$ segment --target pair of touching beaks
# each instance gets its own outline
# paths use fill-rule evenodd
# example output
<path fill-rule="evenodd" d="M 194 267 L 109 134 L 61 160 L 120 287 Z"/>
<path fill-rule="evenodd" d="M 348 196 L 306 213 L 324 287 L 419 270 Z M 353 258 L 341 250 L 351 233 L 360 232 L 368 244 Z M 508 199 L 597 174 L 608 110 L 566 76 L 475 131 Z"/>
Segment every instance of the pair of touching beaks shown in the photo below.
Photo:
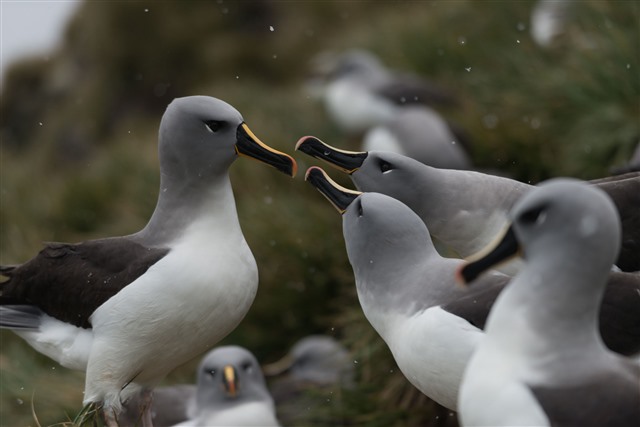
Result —
<path fill-rule="evenodd" d="M 519 253 L 519 246 L 511 227 L 507 227 L 503 235 L 497 238 L 498 244 L 492 244 L 479 255 L 470 257 L 467 263 L 460 267 L 456 274 L 457 281 L 463 284 L 469 284 L 483 272 L 500 263 L 506 262 Z M 266 145 L 251 132 L 247 125 L 243 123 L 238 129 L 238 134 L 236 148 L 238 155 L 242 155 L 260 160 L 293 177 L 297 171 L 297 162 L 290 156 Z M 298 141 L 295 148 L 313 157 L 328 161 L 333 166 L 348 174 L 355 172 L 362 164 L 369 153 L 341 150 L 330 146 L 317 138 L 310 136 L 305 136 Z M 309 182 L 321 192 L 341 214 L 345 213 L 353 201 L 363 193 L 358 191 L 345 188 L 333 181 L 321 167 L 313 166 L 306 171 L 305 180 Z"/>
<path fill-rule="evenodd" d="M 295 178 L 297 171 L 297 164 L 294 158 L 287 154 L 274 149 L 262 142 L 248 127 L 244 122 L 238 127 L 237 134 L 236 153 L 241 156 L 249 157 L 262 161 Z M 310 136 L 305 136 L 300 139 L 295 146 L 295 151 L 299 150 L 313 157 L 328 161 L 335 167 L 349 174 L 351 174 L 359 168 L 368 154 L 367 152 L 354 152 L 338 149 L 330 146 L 317 138 Z"/>
<path fill-rule="evenodd" d="M 463 285 L 469 284 L 485 271 L 499 264 L 504 263 L 519 255 L 520 247 L 512 227 L 507 225 L 504 231 L 498 235 L 494 241 L 477 254 L 467 258 L 465 263 L 456 271 L 456 280 Z M 296 149 L 304 152 L 314 157 L 326 160 L 330 157 L 333 166 L 349 174 L 355 172 L 362 164 L 368 153 L 364 152 L 355 152 L 342 150 L 329 146 L 316 138 L 307 136 L 300 139 L 296 145 Z M 363 194 L 359 191 L 346 188 L 332 180 L 324 170 L 317 166 L 312 166 L 305 172 L 305 180 L 312 184 L 334 207 L 340 214 L 344 214 L 355 200 Z"/>

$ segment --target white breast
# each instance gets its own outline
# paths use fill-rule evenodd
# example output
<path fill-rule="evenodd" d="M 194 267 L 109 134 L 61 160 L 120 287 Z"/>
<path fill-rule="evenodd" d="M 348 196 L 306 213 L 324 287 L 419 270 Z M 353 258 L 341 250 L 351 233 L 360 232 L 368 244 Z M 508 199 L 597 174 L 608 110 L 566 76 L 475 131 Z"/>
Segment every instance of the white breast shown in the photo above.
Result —
<path fill-rule="evenodd" d="M 263 402 L 250 402 L 219 411 L 208 411 L 200 415 L 198 418 L 181 423 L 175 427 L 207 427 L 222 426 L 226 427 L 233 426 L 243 426 L 276 427 L 281 426 L 275 417 L 273 405 Z"/>
<path fill-rule="evenodd" d="M 384 151 L 397 153 L 403 155 L 408 155 L 397 139 L 386 127 L 379 126 L 372 129 L 365 134 L 362 146 L 363 151 Z"/>
<path fill-rule="evenodd" d="M 87 371 L 85 402 L 100 400 L 105 395 L 107 400 L 115 400 L 123 385 L 134 379 L 137 384 L 153 385 L 174 368 L 209 349 L 235 328 L 248 311 L 257 291 L 258 277 L 256 263 L 238 227 L 222 226 L 217 221 L 202 221 L 191 226 L 169 253 L 142 276 L 98 308 L 91 317 L 95 337 Z"/>
<path fill-rule="evenodd" d="M 364 88 L 352 82 L 346 81 L 338 81 L 329 85 L 325 93 L 325 99 L 326 107 L 333 120 L 341 127 L 347 131 L 355 133 L 363 132 L 373 126 L 392 118 L 395 107 L 392 103 L 374 95 Z"/>
<path fill-rule="evenodd" d="M 458 404 L 459 414 L 462 425 L 469 426 L 489 425 L 494 426 L 550 426 L 549 421 L 535 397 L 525 384 L 521 382 L 516 373 L 518 369 L 515 363 L 503 354 L 482 346 L 473 356 L 465 371 L 460 389 Z"/>
<path fill-rule="evenodd" d="M 410 382 L 433 400 L 450 409 L 456 410 L 458 390 L 464 369 L 483 333 L 463 319 L 437 307 L 433 307 L 410 317 L 395 314 L 373 313 L 365 311 L 366 316 L 388 345 L 400 369 Z"/>

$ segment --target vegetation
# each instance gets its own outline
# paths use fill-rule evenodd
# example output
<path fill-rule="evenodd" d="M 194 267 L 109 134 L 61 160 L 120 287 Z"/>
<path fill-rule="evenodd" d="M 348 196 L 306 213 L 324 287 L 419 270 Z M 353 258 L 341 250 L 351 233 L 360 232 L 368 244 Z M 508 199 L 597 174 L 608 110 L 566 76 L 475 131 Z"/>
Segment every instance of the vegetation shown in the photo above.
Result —
<path fill-rule="evenodd" d="M 154 208 L 159 183 L 156 150 L 157 127 L 164 108 L 175 97 L 202 93 L 224 99 L 240 110 L 252 130 L 267 143 L 290 154 L 299 136 L 313 134 L 336 146 L 352 145 L 329 120 L 320 103 L 303 90 L 309 60 L 322 50 L 371 49 L 389 66 L 418 73 L 457 93 L 462 105 L 441 112 L 459 124 L 472 138 L 471 155 L 477 167 L 494 170 L 533 183 L 553 176 L 566 175 L 587 179 L 607 175 L 610 167 L 624 163 L 637 144 L 640 133 L 640 6 L 636 1 L 594 1 L 576 2 L 565 34 L 548 50 L 534 44 L 528 32 L 532 1 L 462 1 L 448 2 L 424 1 L 274 2 L 84 2 L 67 29 L 63 45 L 47 62 L 37 57 L 15 65 L 6 77 L 0 102 L 0 264 L 22 263 L 38 251 L 42 241 L 75 241 L 134 232 L 143 226 Z M 359 373 L 359 389 L 344 396 L 351 425 L 454 425 L 456 419 L 421 395 L 401 376 L 386 347 L 364 318 L 355 296 L 353 275 L 345 253 L 339 214 L 301 178 L 313 160 L 295 152 L 301 172 L 294 180 L 255 163 L 240 158 L 231 171 L 241 223 L 260 268 L 260 289 L 250 314 L 224 342 L 247 346 L 264 364 L 280 358 L 297 339 L 314 332 L 339 336 L 350 350 Z M 0 425 L 15 426 L 59 423 L 73 419 L 81 408 L 84 375 L 66 370 L 31 349 L 11 333 L 2 330 L 0 358 Z M 164 383 L 192 382 L 197 359 L 172 373 Z M 352 186 L 343 176 L 332 174 L 345 185 Z"/>

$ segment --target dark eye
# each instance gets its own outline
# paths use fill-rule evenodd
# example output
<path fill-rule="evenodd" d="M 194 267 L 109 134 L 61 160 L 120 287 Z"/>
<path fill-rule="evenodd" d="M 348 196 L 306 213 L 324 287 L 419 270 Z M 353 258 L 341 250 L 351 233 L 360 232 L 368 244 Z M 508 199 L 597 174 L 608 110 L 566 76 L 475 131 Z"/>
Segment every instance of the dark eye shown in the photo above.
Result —
<path fill-rule="evenodd" d="M 216 371 L 215 369 L 205 369 L 204 372 L 212 377 L 215 377 Z"/>
<path fill-rule="evenodd" d="M 389 162 L 385 161 L 380 161 L 380 169 L 382 173 L 385 173 L 393 169 L 391 164 Z"/>
<path fill-rule="evenodd" d="M 294 362 L 294 365 L 300 367 L 304 366 L 306 363 L 306 359 L 304 358 L 300 358 Z"/>
<path fill-rule="evenodd" d="M 214 133 L 221 129 L 224 125 L 223 121 L 212 120 L 208 120 L 204 122 L 207 127 L 210 131 Z"/>
<path fill-rule="evenodd" d="M 547 206 L 538 206 L 540 207 L 535 207 L 528 210 L 524 212 L 520 215 L 520 222 L 530 225 L 537 224 L 542 224 L 546 218 L 546 214 Z"/>
<path fill-rule="evenodd" d="M 363 214 L 363 209 L 362 204 L 360 200 L 358 200 L 357 203 L 357 209 L 358 215 L 360 218 Z"/>
<path fill-rule="evenodd" d="M 248 373 L 250 373 L 253 369 L 253 367 L 251 363 L 249 362 L 244 362 L 241 366 L 242 370 Z"/>

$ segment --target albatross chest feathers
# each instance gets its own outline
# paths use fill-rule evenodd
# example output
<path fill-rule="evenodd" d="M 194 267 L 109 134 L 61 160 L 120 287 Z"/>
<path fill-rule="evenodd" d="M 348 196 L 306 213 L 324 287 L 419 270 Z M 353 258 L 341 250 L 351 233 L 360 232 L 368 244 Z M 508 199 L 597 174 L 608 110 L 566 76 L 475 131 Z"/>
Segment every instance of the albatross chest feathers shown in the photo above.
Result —
<path fill-rule="evenodd" d="M 97 355 L 89 364 L 88 371 L 99 369 L 98 377 L 122 375 L 121 381 L 127 382 L 135 377 L 135 382 L 144 384 L 163 377 L 175 366 L 185 362 L 211 347 L 235 328 L 247 312 L 256 294 L 258 285 L 258 272 L 255 260 L 242 234 L 237 221 L 221 221 L 219 215 L 216 221 L 206 217 L 193 222 L 172 246 L 172 250 L 161 260 L 151 267 L 146 274 L 114 296 L 95 311 L 91 319 L 95 334 L 106 339 L 94 339 L 94 351 Z M 99 345 L 111 346 L 114 338 L 130 344 L 119 347 L 119 351 L 99 351 Z M 91 400 L 90 386 L 84 400 Z M 111 360 L 104 360 L 99 354 L 104 354 Z M 119 360 L 129 360 L 124 366 Z M 151 357 L 155 363 L 146 363 Z"/>

